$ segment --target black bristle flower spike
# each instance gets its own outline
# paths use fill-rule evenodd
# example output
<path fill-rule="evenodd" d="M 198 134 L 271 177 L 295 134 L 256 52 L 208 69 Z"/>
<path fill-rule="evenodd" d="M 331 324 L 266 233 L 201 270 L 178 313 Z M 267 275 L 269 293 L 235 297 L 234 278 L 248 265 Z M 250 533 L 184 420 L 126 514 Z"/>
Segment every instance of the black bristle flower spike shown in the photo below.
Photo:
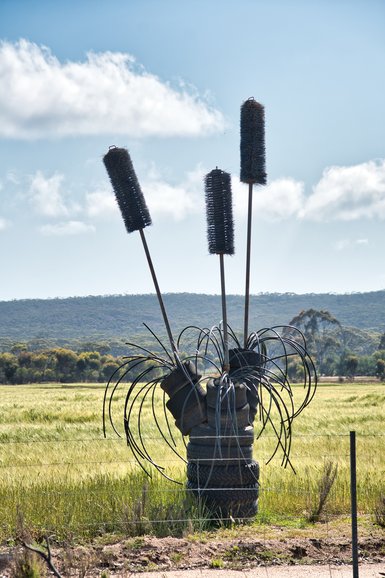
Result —
<path fill-rule="evenodd" d="M 130 157 L 127 149 L 112 146 L 104 157 L 103 161 L 107 171 L 128 233 L 143 229 L 152 223 L 150 214 Z"/>
<path fill-rule="evenodd" d="M 234 227 L 232 209 L 232 201 L 231 178 L 229 174 L 217 168 L 206 175 L 205 180 L 205 190 L 207 221 L 207 233 L 209 254 L 221 254 L 234 255 Z"/>
<path fill-rule="evenodd" d="M 265 128 L 264 107 L 253 98 L 250 98 L 241 105 L 240 138 L 240 157 L 241 161 L 240 179 L 243 183 L 266 185 L 265 157 Z"/>

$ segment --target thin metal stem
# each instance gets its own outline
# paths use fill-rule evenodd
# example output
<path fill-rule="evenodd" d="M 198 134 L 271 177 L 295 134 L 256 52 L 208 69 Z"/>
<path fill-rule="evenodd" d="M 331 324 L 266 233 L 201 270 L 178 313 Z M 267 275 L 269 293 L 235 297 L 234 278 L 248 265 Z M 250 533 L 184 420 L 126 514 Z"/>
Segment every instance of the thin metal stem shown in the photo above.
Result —
<path fill-rule="evenodd" d="M 251 251 L 251 241 L 252 219 L 252 196 L 253 184 L 249 183 L 248 211 L 247 236 L 246 261 L 246 272 L 245 295 L 244 325 L 244 347 L 246 348 L 247 343 L 248 331 L 249 312 L 250 284 L 250 273 Z"/>
<path fill-rule="evenodd" d="M 223 332 L 224 346 L 224 366 L 223 368 L 225 372 L 229 372 L 230 367 L 229 364 L 228 334 L 227 314 L 226 305 L 226 292 L 225 285 L 224 262 L 224 257 L 223 253 L 219 253 L 220 261 L 220 269 L 221 287 L 222 309 Z"/>
<path fill-rule="evenodd" d="M 160 290 L 155 271 L 144 233 L 143 229 L 139 229 L 140 234 L 148 263 L 152 277 L 164 322 L 170 343 L 176 361 L 179 365 L 179 359 L 177 350 L 172 334 L 169 321 L 167 315 L 162 296 Z"/>

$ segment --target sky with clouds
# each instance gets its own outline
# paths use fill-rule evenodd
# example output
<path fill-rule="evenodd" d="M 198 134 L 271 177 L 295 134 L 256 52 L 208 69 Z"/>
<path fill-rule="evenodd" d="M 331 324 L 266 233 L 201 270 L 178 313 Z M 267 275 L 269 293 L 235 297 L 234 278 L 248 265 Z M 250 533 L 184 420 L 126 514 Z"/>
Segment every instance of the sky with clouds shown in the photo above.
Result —
<path fill-rule="evenodd" d="M 251 292 L 340 293 L 385 289 L 385 123 L 384 119 L 385 3 L 381 0 L 162 0 L 0 0 L 0 263 L 1 269 L 0 300 L 154 292 L 139 234 L 127 235 L 102 160 L 110 144 L 128 148 L 154 223 L 145 232 L 162 292 L 220 293 L 218 258 L 207 253 L 203 176 L 217 166 L 231 173 L 235 228 L 235 255 L 225 260 L 227 293 L 244 293 L 247 187 L 239 182 L 239 113 L 242 102 L 252 96 L 265 106 L 267 186 L 254 188 Z"/>

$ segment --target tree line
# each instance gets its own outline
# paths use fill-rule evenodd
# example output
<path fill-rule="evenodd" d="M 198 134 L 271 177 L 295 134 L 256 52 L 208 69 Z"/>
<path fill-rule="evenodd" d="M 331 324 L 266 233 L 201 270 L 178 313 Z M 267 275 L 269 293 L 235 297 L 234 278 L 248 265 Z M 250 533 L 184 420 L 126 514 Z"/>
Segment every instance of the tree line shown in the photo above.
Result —
<path fill-rule="evenodd" d="M 56 346 L 44 347 L 44 339 L 40 342 L 35 340 L 30 343 L 17 342 L 12 344 L 8 351 L 0 351 L 0 384 L 19 384 L 49 382 L 73 383 L 78 382 L 106 382 L 119 368 L 124 361 L 122 350 L 127 355 L 138 353 L 131 345 L 116 341 L 84 344 L 77 351 L 68 347 Z M 308 309 L 301 312 L 291 320 L 288 327 L 283 330 L 289 338 L 292 330 L 292 339 L 298 339 L 298 333 L 289 328 L 294 327 L 300 330 L 306 342 L 306 347 L 316 366 L 319 375 L 348 377 L 363 376 L 375 376 L 382 380 L 385 380 L 385 334 L 379 337 L 376 346 L 371 335 L 355 328 L 344 327 L 335 317 L 325 310 Z M 301 379 L 302 368 L 294 358 L 288 362 L 289 377 L 293 380 Z M 140 345 L 153 349 L 147 339 L 137 341 Z M 195 344 L 185 344 L 188 350 L 194 350 Z M 93 349 L 84 350 L 87 345 Z M 119 354 L 114 354 L 115 347 Z"/>
<path fill-rule="evenodd" d="M 124 361 L 123 357 L 115 357 L 110 354 L 102 354 L 97 351 L 84 351 L 78 353 L 69 349 L 61 348 L 52 349 L 35 352 L 31 351 L 7 352 L 0 353 L 0 383 L 9 385 L 35 383 L 53 382 L 70 383 L 84 382 L 99 383 L 107 382 L 114 372 L 116 372 Z M 313 356 L 319 375 L 336 376 L 353 378 L 357 376 L 374 376 L 382 380 L 385 380 L 385 347 L 370 355 L 356 355 L 346 351 L 339 354 L 331 352 L 324 357 L 317 357 L 317 353 Z M 302 368 L 299 364 L 289 362 L 289 377 L 294 381 L 302 376 Z"/>
<path fill-rule="evenodd" d="M 102 354 L 97 351 L 84 351 L 78 353 L 69 349 L 61 348 L 55 348 L 41 351 L 31 351 L 25 350 L 0 353 L 0 384 L 19 384 L 53 382 L 71 383 L 78 382 L 104 382 L 108 380 L 115 370 L 117 370 L 124 359 L 115 357 L 109 354 Z"/>

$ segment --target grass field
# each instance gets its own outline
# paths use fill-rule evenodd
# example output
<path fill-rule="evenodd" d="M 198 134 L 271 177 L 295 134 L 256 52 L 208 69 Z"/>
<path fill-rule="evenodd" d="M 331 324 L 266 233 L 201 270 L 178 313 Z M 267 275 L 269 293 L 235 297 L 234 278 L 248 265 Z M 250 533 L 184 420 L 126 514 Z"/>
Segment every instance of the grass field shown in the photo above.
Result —
<path fill-rule="evenodd" d="M 88 538 L 106 531 L 136 535 L 146 532 L 160 535 L 181 533 L 204 526 L 205 522 L 196 504 L 188 504 L 183 487 L 171 483 L 155 472 L 150 480 L 134 462 L 124 440 L 116 437 L 109 430 L 107 439 L 103 438 L 101 417 L 104 386 L 88 384 L 67 385 L 45 384 L 26 386 L 0 386 L 1 403 L 0 428 L 0 542 L 13 538 L 22 523 L 34 533 L 52 532 L 59 538 L 67 537 Z M 328 462 L 338 466 L 338 474 L 323 513 L 324 518 L 347 517 L 350 508 L 349 469 L 349 431 L 357 431 L 357 447 L 358 508 L 361 516 L 370 520 L 385 488 L 385 385 L 378 383 L 321 384 L 312 403 L 298 418 L 294 425 L 291 460 L 296 471 L 281 468 L 279 456 L 265 466 L 275 442 L 271 433 L 255 443 L 254 456 L 261 464 L 259 512 L 255 523 L 277 523 L 296 526 L 304 525 L 319 496 L 319 485 Z M 153 453 L 161 456 L 161 463 L 168 466 L 168 473 L 181 482 L 185 482 L 185 464 L 162 448 L 153 420 L 149 416 L 145 433 Z M 183 440 L 178 447 L 184 453 Z"/>

